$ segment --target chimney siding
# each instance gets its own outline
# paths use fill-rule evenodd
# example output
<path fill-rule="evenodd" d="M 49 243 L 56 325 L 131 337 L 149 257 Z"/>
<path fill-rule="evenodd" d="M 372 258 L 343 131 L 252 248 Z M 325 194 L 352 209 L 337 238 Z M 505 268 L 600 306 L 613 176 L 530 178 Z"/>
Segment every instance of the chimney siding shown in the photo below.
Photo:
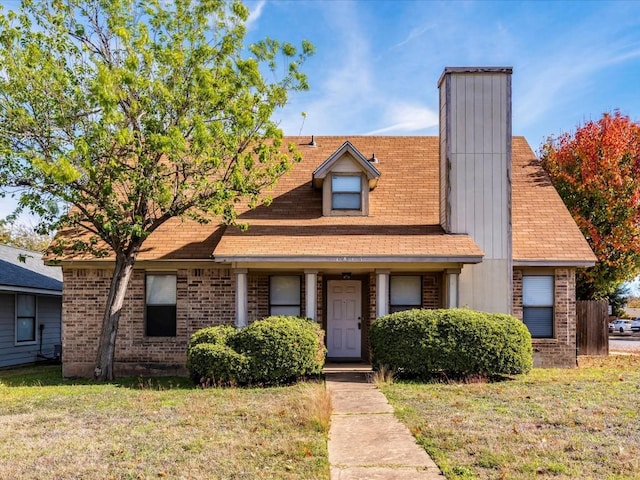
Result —
<path fill-rule="evenodd" d="M 511 68 L 446 68 L 439 82 L 440 94 L 440 223 L 447 233 L 469 234 L 484 252 L 483 263 L 464 266 L 459 278 L 460 292 L 459 305 L 490 312 L 511 313 L 512 305 L 511 158 Z"/>

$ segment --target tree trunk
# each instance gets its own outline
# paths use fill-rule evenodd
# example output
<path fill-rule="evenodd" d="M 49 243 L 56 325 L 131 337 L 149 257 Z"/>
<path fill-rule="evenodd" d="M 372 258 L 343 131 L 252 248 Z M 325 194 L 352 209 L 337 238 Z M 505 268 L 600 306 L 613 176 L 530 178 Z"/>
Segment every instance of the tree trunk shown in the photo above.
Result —
<path fill-rule="evenodd" d="M 103 318 L 102 329 L 99 342 L 94 378 L 101 381 L 110 381 L 114 379 L 114 365 L 116 341 L 119 320 L 126 293 L 137 256 L 138 248 L 126 253 L 120 253 L 116 255 L 115 266 Z"/>

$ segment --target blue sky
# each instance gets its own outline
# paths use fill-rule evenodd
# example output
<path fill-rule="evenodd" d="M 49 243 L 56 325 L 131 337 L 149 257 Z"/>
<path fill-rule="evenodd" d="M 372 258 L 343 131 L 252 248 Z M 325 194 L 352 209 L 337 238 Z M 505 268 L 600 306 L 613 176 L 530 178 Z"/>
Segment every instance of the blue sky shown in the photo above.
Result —
<path fill-rule="evenodd" d="M 317 52 L 304 66 L 311 87 L 310 92 L 293 94 L 289 106 L 276 115 L 286 134 L 322 134 L 437 135 L 437 82 L 445 66 L 513 66 L 513 134 L 525 136 L 535 151 L 547 136 L 573 130 L 579 124 L 616 109 L 636 120 L 640 117 L 640 2 L 519 2 L 339 0 L 313 1 L 254 0 L 246 2 L 251 11 L 248 41 L 268 36 L 297 43 L 305 37 L 315 45 Z M 303 126 L 301 112 L 308 114 Z"/>
<path fill-rule="evenodd" d="M 318 51 L 304 66 L 311 87 L 309 91 L 293 94 L 287 107 L 275 115 L 286 134 L 327 135 L 383 134 L 388 135 L 437 135 L 437 82 L 445 66 L 513 66 L 513 134 L 525 136 L 535 151 L 547 136 L 573 130 L 579 124 L 616 109 L 636 120 L 640 117 L 640 1 L 620 2 L 540 2 L 438 1 L 332 0 L 247 0 L 251 15 L 248 25 L 247 43 L 268 36 L 298 44 L 308 38 Z M 0 217 L 7 215 L 15 204 L 9 199 L 0 199 Z M 16 8 L 18 1 L 1 2 L 8 8 Z M 304 123 L 301 112 L 307 113 Z"/>

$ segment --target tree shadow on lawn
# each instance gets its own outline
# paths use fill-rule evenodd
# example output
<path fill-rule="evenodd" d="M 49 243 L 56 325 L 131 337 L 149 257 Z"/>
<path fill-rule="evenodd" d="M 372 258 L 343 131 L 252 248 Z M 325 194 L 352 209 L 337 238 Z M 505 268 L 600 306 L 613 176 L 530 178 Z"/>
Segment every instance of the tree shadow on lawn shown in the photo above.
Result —
<path fill-rule="evenodd" d="M 88 378 L 63 378 L 61 365 L 31 365 L 29 366 L 13 367 L 5 369 L 0 369 L 0 386 L 14 387 L 35 386 L 62 386 L 85 385 L 111 385 L 133 389 L 159 390 L 180 389 L 196 389 L 195 385 L 186 377 L 169 376 L 163 377 L 122 377 L 110 382 L 101 383 Z"/>

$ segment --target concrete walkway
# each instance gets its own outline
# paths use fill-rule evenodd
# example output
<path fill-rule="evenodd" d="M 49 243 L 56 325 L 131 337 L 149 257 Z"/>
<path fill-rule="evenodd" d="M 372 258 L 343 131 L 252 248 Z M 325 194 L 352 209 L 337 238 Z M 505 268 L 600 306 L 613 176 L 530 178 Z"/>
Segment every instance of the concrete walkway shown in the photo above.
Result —
<path fill-rule="evenodd" d="M 326 386 L 331 395 L 333 407 L 328 445 L 331 480 L 357 480 L 361 479 L 376 480 L 444 480 L 437 466 L 425 451 L 418 446 L 408 429 L 395 418 L 393 410 L 382 393 L 372 383 L 368 383 L 366 373 L 358 372 L 326 373 Z"/>

